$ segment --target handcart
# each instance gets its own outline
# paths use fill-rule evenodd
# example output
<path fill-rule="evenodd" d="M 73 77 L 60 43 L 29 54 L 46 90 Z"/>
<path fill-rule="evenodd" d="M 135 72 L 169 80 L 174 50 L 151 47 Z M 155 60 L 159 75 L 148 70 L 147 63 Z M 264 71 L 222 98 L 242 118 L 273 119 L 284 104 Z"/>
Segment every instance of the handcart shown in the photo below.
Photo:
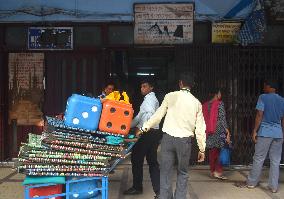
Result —
<path fill-rule="evenodd" d="M 52 194 L 53 195 L 30 196 L 31 189 L 41 188 L 46 187 L 56 186 L 59 184 L 50 183 L 42 184 L 30 185 L 26 185 L 25 188 L 25 199 L 30 199 L 34 198 L 39 199 L 45 199 L 49 198 L 56 199 L 61 199 L 63 198 L 70 199 L 74 198 L 74 194 L 79 198 L 78 196 L 85 193 L 87 191 L 77 191 L 75 192 L 70 189 L 73 183 L 84 182 L 100 182 L 95 184 L 99 186 L 97 186 L 92 190 L 88 190 L 88 192 L 99 192 L 99 194 L 94 197 L 91 198 L 94 199 L 108 199 L 108 175 L 118 164 L 124 160 L 126 156 L 128 156 L 135 143 L 130 143 L 127 148 L 120 153 L 123 153 L 123 157 L 116 160 L 112 163 L 110 168 L 104 172 L 103 176 L 101 177 L 85 177 L 80 179 L 72 180 L 66 180 L 66 184 L 63 184 L 63 188 L 62 193 Z"/>

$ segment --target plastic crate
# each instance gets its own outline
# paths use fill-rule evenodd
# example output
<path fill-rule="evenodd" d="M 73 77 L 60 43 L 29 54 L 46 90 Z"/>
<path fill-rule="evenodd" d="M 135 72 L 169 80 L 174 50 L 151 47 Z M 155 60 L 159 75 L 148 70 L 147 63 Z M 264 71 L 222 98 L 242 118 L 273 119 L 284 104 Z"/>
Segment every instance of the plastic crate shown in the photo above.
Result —
<path fill-rule="evenodd" d="M 34 188 L 39 188 L 53 186 L 58 184 L 49 183 L 45 184 L 29 185 L 25 186 L 25 199 L 34 199 L 32 198 L 41 199 L 51 199 L 64 196 L 66 199 L 70 199 L 73 194 L 79 194 L 86 193 L 86 191 L 72 192 L 70 190 L 70 185 L 74 183 L 89 181 L 101 181 L 101 183 L 97 183 L 97 184 L 101 184 L 101 186 L 97 187 L 93 190 L 92 191 L 96 192 L 99 191 L 100 193 L 99 195 L 92 199 L 100 198 L 98 199 L 108 199 L 108 177 L 104 176 L 105 177 L 90 177 L 82 178 L 74 180 L 67 180 L 65 186 L 66 190 L 65 193 L 55 194 L 43 196 L 35 197 L 30 197 L 30 190 Z M 90 190 L 86 190 L 89 191 L 90 191 Z"/>
<path fill-rule="evenodd" d="M 35 187 L 30 189 L 29 196 L 31 198 L 36 198 L 41 196 L 50 195 L 61 194 L 63 189 L 63 185 L 62 184 L 58 184 L 53 186 L 39 187 Z M 59 196 L 57 197 L 52 197 L 55 199 L 61 199 L 63 198 Z"/>
<path fill-rule="evenodd" d="M 70 184 L 69 186 L 70 188 L 69 192 L 76 193 L 69 195 L 71 199 L 86 199 L 95 198 L 100 195 L 100 191 L 94 191 L 96 188 L 100 186 L 100 181 L 96 180 L 91 180 L 93 181 L 88 180 L 87 181 L 83 181 L 71 183 Z M 71 181 L 87 178 L 85 177 L 67 177 L 68 180 Z M 84 192 L 82 193 L 78 194 L 80 193 L 78 192 Z"/>

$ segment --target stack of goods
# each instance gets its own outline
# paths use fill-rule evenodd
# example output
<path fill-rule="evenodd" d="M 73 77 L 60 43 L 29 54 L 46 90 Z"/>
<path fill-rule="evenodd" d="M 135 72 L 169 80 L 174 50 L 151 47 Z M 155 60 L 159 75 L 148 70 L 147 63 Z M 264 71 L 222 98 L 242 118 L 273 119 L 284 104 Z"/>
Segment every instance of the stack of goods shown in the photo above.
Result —
<path fill-rule="evenodd" d="M 37 135 L 29 134 L 29 139 L 28 143 L 23 143 L 19 153 L 19 163 L 18 168 L 20 172 L 33 176 L 103 176 L 107 175 L 113 163 L 119 159 L 124 157 L 128 146 L 123 140 L 128 137 L 131 122 L 133 115 L 133 110 L 126 97 L 127 100 L 122 102 L 114 99 L 106 99 L 103 103 L 98 99 L 77 95 L 72 95 L 68 100 L 64 120 L 56 119 L 58 118 L 47 117 L 47 127 L 42 133 L 42 135 Z"/>

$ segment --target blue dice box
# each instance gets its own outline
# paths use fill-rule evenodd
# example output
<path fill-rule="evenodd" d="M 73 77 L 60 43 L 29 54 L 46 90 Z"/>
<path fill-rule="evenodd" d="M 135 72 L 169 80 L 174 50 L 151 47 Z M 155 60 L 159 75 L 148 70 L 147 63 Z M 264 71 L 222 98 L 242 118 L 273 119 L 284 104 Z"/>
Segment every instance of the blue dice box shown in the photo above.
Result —
<path fill-rule="evenodd" d="M 98 128 L 98 126 L 102 109 L 102 105 L 100 99 L 88 97 L 76 94 L 73 94 L 67 101 L 66 111 L 65 112 L 64 121 L 65 125 L 76 128 L 79 128 L 94 131 Z"/>

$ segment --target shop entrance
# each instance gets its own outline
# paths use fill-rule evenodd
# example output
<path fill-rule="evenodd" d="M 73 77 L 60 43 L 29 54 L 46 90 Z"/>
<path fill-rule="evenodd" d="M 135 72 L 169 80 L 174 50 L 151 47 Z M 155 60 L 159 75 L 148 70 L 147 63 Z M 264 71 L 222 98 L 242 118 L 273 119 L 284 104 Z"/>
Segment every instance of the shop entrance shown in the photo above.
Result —
<path fill-rule="evenodd" d="M 140 84 L 142 80 L 146 78 L 150 78 L 154 80 L 156 84 L 155 92 L 158 99 L 161 103 L 165 94 L 175 89 L 176 82 L 175 84 L 174 63 L 173 65 L 174 57 L 173 58 L 174 53 L 173 49 L 167 48 L 160 49 L 138 48 L 134 48 L 123 51 L 115 50 L 117 51 L 112 51 L 113 60 L 111 70 L 111 74 L 117 81 L 118 87 L 122 90 L 126 90 L 130 96 L 131 103 L 133 104 L 136 114 L 139 110 L 139 107 L 143 99 L 140 93 Z"/>

